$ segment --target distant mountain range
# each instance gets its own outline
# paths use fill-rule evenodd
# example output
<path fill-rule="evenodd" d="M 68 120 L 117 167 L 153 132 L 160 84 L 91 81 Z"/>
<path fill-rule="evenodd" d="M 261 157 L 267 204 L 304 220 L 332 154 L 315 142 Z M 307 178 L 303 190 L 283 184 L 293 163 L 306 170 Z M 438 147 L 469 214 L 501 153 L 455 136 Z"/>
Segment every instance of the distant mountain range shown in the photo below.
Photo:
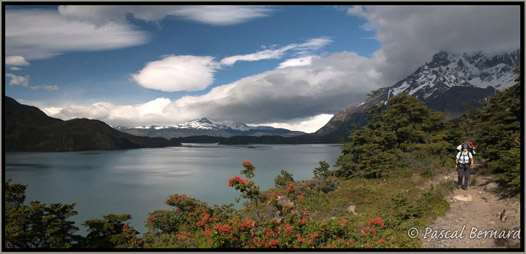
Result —
<path fill-rule="evenodd" d="M 295 131 L 291 131 L 286 129 L 263 126 L 252 127 L 245 124 L 231 121 L 213 121 L 206 118 L 200 118 L 180 124 L 165 126 L 160 126 L 150 125 L 152 126 L 126 127 L 118 126 L 114 128 L 120 131 L 139 136 L 158 137 L 163 137 L 167 139 L 195 136 L 203 136 L 226 137 L 226 138 L 234 136 L 254 136 L 277 135 L 288 137 L 301 135 L 306 133 Z"/>
<path fill-rule="evenodd" d="M 425 64 L 402 80 L 389 87 L 382 88 L 376 91 L 361 104 L 351 107 L 337 114 L 323 127 L 315 133 L 316 139 L 325 142 L 335 142 L 348 136 L 349 132 L 363 126 L 366 122 L 366 113 L 375 105 L 401 93 L 406 93 L 423 101 L 431 109 L 446 112 L 446 120 L 454 120 L 467 110 L 465 104 L 472 102 L 474 107 L 479 107 L 484 99 L 515 84 L 516 75 L 513 71 L 520 59 L 520 50 L 511 52 L 500 54 L 487 55 L 480 52 L 467 54 L 452 54 L 444 52 L 440 52 L 434 55 L 431 62 Z"/>
<path fill-rule="evenodd" d="M 3 101 L 5 120 L 4 139 L 6 151 L 37 151 L 54 152 L 94 150 L 109 150 L 137 148 L 178 146 L 180 143 L 162 138 L 139 137 L 117 131 L 101 121 L 85 119 L 75 119 L 67 121 L 49 117 L 36 107 L 21 104 L 9 97 L 5 96 Z"/>

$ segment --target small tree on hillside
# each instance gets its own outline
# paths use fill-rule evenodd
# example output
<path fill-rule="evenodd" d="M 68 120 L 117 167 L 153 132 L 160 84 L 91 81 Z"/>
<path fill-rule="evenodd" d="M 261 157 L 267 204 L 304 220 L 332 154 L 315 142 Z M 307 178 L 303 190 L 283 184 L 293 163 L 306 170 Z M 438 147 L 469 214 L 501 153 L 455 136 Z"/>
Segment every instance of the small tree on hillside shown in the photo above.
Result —
<path fill-rule="evenodd" d="M 284 187 L 294 182 L 293 175 L 285 170 L 281 170 L 281 174 L 277 176 L 276 177 L 274 180 L 276 188 L 277 187 Z"/>
<path fill-rule="evenodd" d="M 443 140 L 444 134 L 444 113 L 431 110 L 426 107 L 423 102 L 406 94 L 401 94 L 388 100 L 386 104 L 379 104 L 368 112 L 368 124 L 361 129 L 354 132 L 349 136 L 350 142 L 345 144 L 342 148 L 342 155 L 338 158 L 337 165 L 341 168 L 337 171 L 337 175 L 348 177 L 352 176 L 379 177 L 384 174 L 406 166 L 399 153 L 412 153 L 424 150 L 437 156 L 445 152 L 449 144 Z"/>

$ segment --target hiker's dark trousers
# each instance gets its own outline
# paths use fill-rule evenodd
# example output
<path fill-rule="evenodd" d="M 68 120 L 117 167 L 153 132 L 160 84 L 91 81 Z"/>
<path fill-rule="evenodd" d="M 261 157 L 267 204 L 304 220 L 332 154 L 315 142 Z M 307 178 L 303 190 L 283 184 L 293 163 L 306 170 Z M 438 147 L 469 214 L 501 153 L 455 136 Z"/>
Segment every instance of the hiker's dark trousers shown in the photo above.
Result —
<path fill-rule="evenodd" d="M 463 186 L 463 188 L 468 188 L 468 184 L 470 173 L 470 164 L 463 164 L 459 163 L 457 168 L 458 174 L 458 184 Z"/>

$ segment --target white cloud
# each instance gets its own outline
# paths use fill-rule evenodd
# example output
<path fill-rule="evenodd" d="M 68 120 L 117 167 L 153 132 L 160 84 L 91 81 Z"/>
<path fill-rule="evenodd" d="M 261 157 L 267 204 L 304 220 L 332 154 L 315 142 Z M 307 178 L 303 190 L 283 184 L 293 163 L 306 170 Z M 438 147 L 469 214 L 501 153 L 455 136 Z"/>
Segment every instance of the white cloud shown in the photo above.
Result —
<path fill-rule="evenodd" d="M 22 69 L 18 67 L 10 67 L 9 69 L 13 71 L 21 71 Z"/>
<path fill-rule="evenodd" d="M 334 115 L 328 114 L 321 114 L 315 116 L 304 118 L 297 121 L 292 122 L 293 120 L 289 123 L 285 122 L 277 123 L 263 123 L 258 125 L 264 126 L 268 126 L 276 128 L 283 128 L 296 131 L 302 131 L 307 133 L 311 133 L 315 132 L 325 125 Z"/>
<path fill-rule="evenodd" d="M 132 14 L 135 18 L 146 21 L 158 21 L 166 17 L 171 10 L 169 6 L 136 6 L 114 5 L 62 5 L 58 7 L 58 13 L 70 20 L 74 20 L 86 22 L 101 26 L 111 22 L 127 23 L 127 14 Z"/>
<path fill-rule="evenodd" d="M 164 111 L 171 101 L 166 98 L 158 98 L 156 99 L 142 104 L 132 105 L 117 105 L 107 102 L 97 102 L 87 106 L 72 104 L 59 107 L 55 106 L 42 107 L 42 110 L 47 114 L 53 117 L 57 117 L 66 120 L 82 117 L 101 120 L 111 125 L 116 126 L 120 125 L 127 126 L 137 126 L 143 124 L 167 124 L 172 121 L 168 118 L 172 116 Z"/>
<path fill-rule="evenodd" d="M 273 11 L 270 7 L 262 6 L 254 6 L 214 5 L 208 5 L 178 6 L 174 5 L 160 6 L 129 6 L 123 5 L 113 6 L 109 5 L 99 6 L 95 5 L 91 6 L 67 5 L 58 7 L 59 13 L 69 18 L 74 19 L 91 22 L 98 25 L 102 25 L 108 22 L 126 22 L 128 13 L 137 19 L 153 22 L 161 20 L 168 16 L 173 16 L 206 24 L 223 26 L 239 24 L 257 18 L 267 17 Z"/>
<path fill-rule="evenodd" d="M 270 59 L 277 59 L 281 58 L 286 51 L 294 47 L 289 45 L 278 49 L 267 49 L 254 53 L 242 55 L 238 55 L 226 57 L 222 59 L 220 63 L 226 65 L 232 65 L 236 63 L 238 61 L 256 61 Z"/>
<path fill-rule="evenodd" d="M 7 10 L 5 15 L 6 25 L 6 54 L 21 56 L 31 60 L 48 58 L 68 52 L 75 51 L 95 51 L 124 48 L 144 44 L 150 40 L 147 32 L 140 31 L 129 22 L 129 17 L 150 22 L 157 22 L 168 16 L 173 16 L 208 24 L 221 26 L 239 24 L 257 18 L 265 17 L 274 11 L 270 8 L 263 6 L 233 6 L 229 5 L 197 6 L 178 6 L 172 5 L 164 6 L 86 5 L 64 5 L 55 10 Z"/>
<path fill-rule="evenodd" d="M 354 6 L 347 9 L 347 14 L 352 15 L 358 16 L 361 17 L 367 17 L 367 14 L 364 9 L 363 6 L 357 5 Z"/>
<path fill-rule="evenodd" d="M 293 49 L 298 52 L 296 53 L 299 55 L 304 55 L 311 54 L 315 52 L 329 44 L 332 43 L 332 39 L 328 37 L 321 37 L 319 38 L 314 38 L 309 40 L 304 43 L 298 45 Z"/>
<path fill-rule="evenodd" d="M 258 61 L 268 59 L 278 59 L 283 57 L 286 52 L 291 50 L 303 53 L 311 53 L 332 42 L 330 38 L 322 37 L 308 40 L 307 42 L 299 44 L 290 44 L 278 49 L 268 49 L 254 53 L 243 55 L 237 55 L 223 58 L 220 62 L 216 62 L 213 57 L 207 56 L 201 56 L 181 55 L 183 56 L 169 55 L 164 57 L 160 60 L 147 63 L 145 67 L 137 73 L 131 76 L 137 83 L 146 88 L 169 92 L 182 91 L 198 91 L 206 88 L 214 82 L 214 73 L 224 65 L 232 65 L 239 61 Z M 312 55 L 303 59 L 291 60 L 285 63 L 282 63 L 281 67 L 295 65 L 297 66 L 301 64 L 292 62 L 311 61 Z"/>
<path fill-rule="evenodd" d="M 289 67 L 302 66 L 309 65 L 311 64 L 313 59 L 317 59 L 320 57 L 316 56 L 308 56 L 304 57 L 301 57 L 297 58 L 289 59 L 281 63 L 280 64 L 278 68 L 284 68 Z"/>
<path fill-rule="evenodd" d="M 91 51 L 115 49 L 134 46 L 146 43 L 148 40 L 148 36 L 145 32 L 139 31 L 129 24 L 114 22 L 109 22 L 102 26 L 97 26 L 91 23 L 69 19 L 60 15 L 57 11 L 51 10 L 8 10 L 5 15 L 6 25 L 5 33 L 6 49 L 6 54 L 11 55 L 22 56 L 26 59 L 42 59 L 52 57 L 66 52 L 75 51 Z"/>
<path fill-rule="evenodd" d="M 164 115 L 163 109 L 171 103 L 170 99 L 164 98 L 158 98 L 154 100 L 143 104 L 138 107 L 140 115 L 156 115 L 156 114 L 160 115 Z"/>
<path fill-rule="evenodd" d="M 24 87 L 28 87 L 29 77 L 28 75 L 24 76 L 25 77 L 15 75 L 10 73 L 6 73 L 6 77 L 10 78 L 9 84 L 10 86 L 14 86 L 19 85 Z"/>
<path fill-rule="evenodd" d="M 27 62 L 23 56 L 8 56 L 7 58 L 6 56 L 5 63 L 6 65 L 23 66 L 29 66 L 30 64 L 28 61 Z"/>
<path fill-rule="evenodd" d="M 49 116 L 58 115 L 62 110 L 62 108 L 60 107 L 42 107 L 41 110 Z"/>
<path fill-rule="evenodd" d="M 256 61 L 268 59 L 278 59 L 283 57 L 286 52 L 291 50 L 296 51 L 296 55 L 304 55 L 311 54 L 317 51 L 323 47 L 331 43 L 332 39 L 325 37 L 321 37 L 312 39 L 300 44 L 293 43 L 277 49 L 267 49 L 254 53 L 242 55 L 238 55 L 226 57 L 222 59 L 220 63 L 226 65 L 232 65 L 239 61 Z"/>
<path fill-rule="evenodd" d="M 212 57 L 204 56 L 198 56 L 180 55 L 182 56 L 169 55 L 160 60 L 147 63 L 145 67 L 136 74 L 132 74 L 132 78 L 143 87 L 153 89 L 170 92 L 179 91 L 198 91 L 204 89 L 213 83 L 214 79 L 213 74 L 219 66 Z"/>
<path fill-rule="evenodd" d="M 173 11 L 172 13 L 178 16 L 188 19 L 212 25 L 231 25 L 246 22 L 255 18 L 259 18 L 268 16 L 272 12 L 271 8 L 263 6 L 241 6 L 219 5 L 212 5 L 210 6 L 184 6 Z"/>
<path fill-rule="evenodd" d="M 18 76 L 10 73 L 6 73 L 6 77 L 10 79 L 9 84 L 8 82 L 9 86 L 17 86 L 28 87 L 34 90 L 44 89 L 45 90 L 51 91 L 55 91 L 59 89 L 57 85 L 51 85 L 31 86 L 29 84 L 29 79 L 30 79 L 29 75 L 23 76 Z"/>
<path fill-rule="evenodd" d="M 287 121 L 294 118 L 302 118 L 325 113 L 330 114 L 338 112 L 342 109 L 362 101 L 370 90 L 374 89 L 378 76 L 371 68 L 371 64 L 368 59 L 349 52 L 343 52 L 334 54 L 326 58 L 314 60 L 311 65 L 278 69 L 260 74 L 244 78 L 231 84 L 215 87 L 207 94 L 200 96 L 186 96 L 176 101 L 171 105 L 173 110 L 193 118 L 197 116 L 212 116 L 218 119 L 228 119 L 241 122 L 252 123 Z"/>
<path fill-rule="evenodd" d="M 59 89 L 57 85 L 42 85 L 40 86 L 30 86 L 31 89 L 36 90 L 42 89 L 50 91 L 55 91 Z"/>

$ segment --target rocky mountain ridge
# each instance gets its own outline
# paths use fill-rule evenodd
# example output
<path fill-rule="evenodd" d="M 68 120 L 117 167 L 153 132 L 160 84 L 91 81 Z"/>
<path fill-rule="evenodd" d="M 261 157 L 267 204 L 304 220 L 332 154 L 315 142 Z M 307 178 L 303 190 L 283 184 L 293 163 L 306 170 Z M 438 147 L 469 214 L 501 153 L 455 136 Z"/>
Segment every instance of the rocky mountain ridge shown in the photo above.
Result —
<path fill-rule="evenodd" d="M 454 120 L 467 110 L 466 104 L 471 103 L 476 107 L 481 106 L 484 99 L 515 84 L 516 75 L 513 70 L 520 60 L 520 50 L 510 52 L 490 55 L 481 52 L 458 54 L 453 54 L 445 52 L 440 52 L 434 55 L 431 62 L 426 63 L 405 78 L 388 87 L 382 88 L 372 93 L 363 103 L 349 108 L 337 114 L 323 127 L 314 133 L 320 140 L 335 142 L 348 136 L 349 132 L 358 128 L 366 123 L 366 113 L 373 106 L 401 93 L 406 93 L 423 101 L 431 109 L 446 112 L 446 120 Z"/>

